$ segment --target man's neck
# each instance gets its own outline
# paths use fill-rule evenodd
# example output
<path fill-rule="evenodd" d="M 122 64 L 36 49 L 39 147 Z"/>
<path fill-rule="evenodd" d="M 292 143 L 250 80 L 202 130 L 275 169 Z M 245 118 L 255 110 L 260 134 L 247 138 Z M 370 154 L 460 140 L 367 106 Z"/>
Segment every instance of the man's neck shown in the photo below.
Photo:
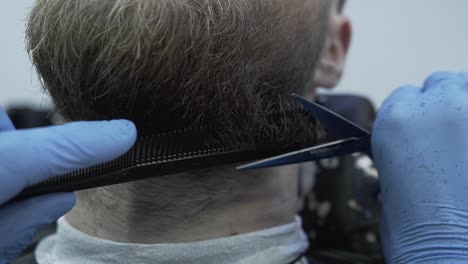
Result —
<path fill-rule="evenodd" d="M 237 172 L 233 169 L 222 169 L 217 176 L 211 171 L 193 174 L 184 174 L 100 188 L 77 193 L 78 201 L 76 206 L 66 217 L 69 223 L 79 230 L 93 236 L 119 242 L 148 244 L 163 243 L 179 243 L 200 241 L 242 234 L 286 224 L 294 221 L 297 197 L 297 166 L 292 166 L 246 173 Z"/>

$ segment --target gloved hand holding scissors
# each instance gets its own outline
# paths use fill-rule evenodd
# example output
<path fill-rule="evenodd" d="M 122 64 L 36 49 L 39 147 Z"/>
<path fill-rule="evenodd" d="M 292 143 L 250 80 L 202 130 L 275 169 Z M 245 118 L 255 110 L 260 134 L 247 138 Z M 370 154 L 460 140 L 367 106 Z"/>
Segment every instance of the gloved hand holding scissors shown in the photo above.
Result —
<path fill-rule="evenodd" d="M 270 167 L 297 163 L 344 155 L 356 152 L 363 152 L 373 157 L 379 172 L 383 210 L 381 228 L 385 255 L 388 263 L 468 263 L 468 73 L 437 73 L 428 78 L 423 88 L 408 86 L 400 88 L 389 97 L 380 110 L 372 135 L 346 119 L 316 104 L 296 96 L 307 110 L 339 140 L 270 158 L 237 167 L 244 170 Z"/>
<path fill-rule="evenodd" d="M 372 134 L 372 151 L 380 176 L 383 212 L 381 228 L 385 254 L 388 263 L 468 263 L 468 74 L 438 73 L 428 78 L 422 89 L 411 86 L 402 87 L 393 93 L 386 101 L 381 109 Z"/>
<path fill-rule="evenodd" d="M 92 122 L 83 122 L 47 128 L 16 131 L 6 113 L 0 110 L 0 264 L 9 263 L 25 248 L 33 236 L 40 228 L 53 222 L 72 208 L 75 202 L 74 195 L 70 193 L 54 194 L 41 196 L 18 202 L 5 204 L 27 186 L 37 183 L 51 176 L 64 174 L 77 169 L 91 166 L 111 160 L 125 153 L 134 143 L 136 139 L 136 130 L 134 125 L 128 121 Z"/>

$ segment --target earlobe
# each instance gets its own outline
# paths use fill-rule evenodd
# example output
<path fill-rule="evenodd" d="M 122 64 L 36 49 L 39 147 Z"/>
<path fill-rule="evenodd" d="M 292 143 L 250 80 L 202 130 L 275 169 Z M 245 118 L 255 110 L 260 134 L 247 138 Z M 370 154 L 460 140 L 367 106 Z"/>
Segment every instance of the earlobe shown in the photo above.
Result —
<path fill-rule="evenodd" d="M 352 27 L 349 18 L 342 15 L 333 15 L 331 23 L 330 30 L 323 52 L 316 69 L 314 83 L 316 87 L 331 88 L 335 87 L 341 79 L 343 72 L 348 51 L 350 46 L 352 33 Z"/>

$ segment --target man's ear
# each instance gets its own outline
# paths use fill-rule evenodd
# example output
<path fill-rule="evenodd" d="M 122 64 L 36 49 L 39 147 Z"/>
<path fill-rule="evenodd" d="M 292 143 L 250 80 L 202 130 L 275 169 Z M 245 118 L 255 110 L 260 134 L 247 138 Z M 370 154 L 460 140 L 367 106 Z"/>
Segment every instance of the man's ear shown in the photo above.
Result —
<path fill-rule="evenodd" d="M 352 36 L 352 27 L 349 18 L 340 14 L 334 14 L 331 19 L 331 23 L 328 37 L 321 57 L 317 66 L 314 78 L 314 83 L 315 87 L 332 88 L 336 86 L 341 79 L 344 69 L 346 59 Z"/>

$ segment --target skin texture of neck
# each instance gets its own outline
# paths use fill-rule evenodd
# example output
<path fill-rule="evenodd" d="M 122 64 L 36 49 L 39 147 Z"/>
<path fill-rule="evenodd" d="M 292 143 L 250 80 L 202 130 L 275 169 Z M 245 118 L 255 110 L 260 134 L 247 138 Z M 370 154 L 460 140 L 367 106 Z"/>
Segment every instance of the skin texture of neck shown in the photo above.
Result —
<path fill-rule="evenodd" d="M 69 223 L 80 231 L 96 237 L 119 242 L 145 244 L 194 242 L 248 233 L 294 222 L 297 197 L 297 165 L 272 169 L 249 172 L 238 172 L 231 168 L 213 169 L 195 173 L 187 173 L 143 181 L 100 188 L 77 193 L 77 205 L 66 217 Z"/>

